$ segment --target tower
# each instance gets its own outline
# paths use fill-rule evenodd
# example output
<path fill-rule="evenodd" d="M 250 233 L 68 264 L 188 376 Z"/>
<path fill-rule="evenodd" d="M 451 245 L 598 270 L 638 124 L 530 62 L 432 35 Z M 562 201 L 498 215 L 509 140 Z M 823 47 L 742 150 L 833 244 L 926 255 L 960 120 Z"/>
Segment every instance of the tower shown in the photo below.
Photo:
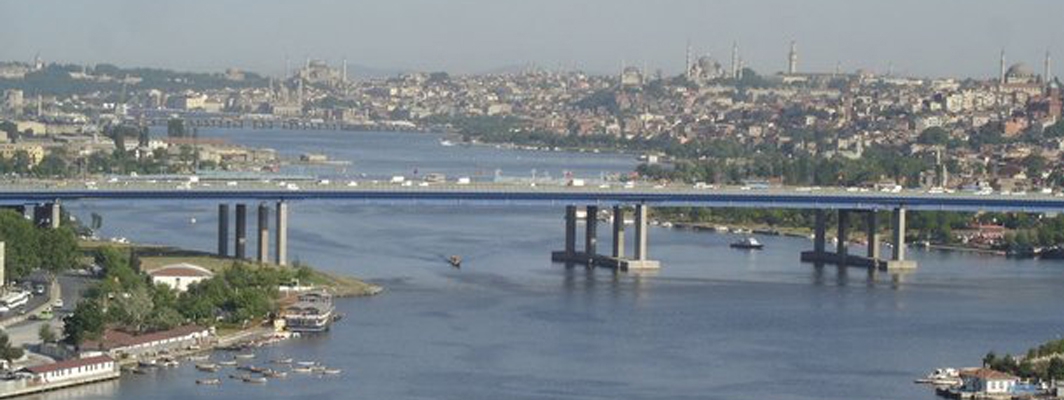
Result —
<path fill-rule="evenodd" d="M 1005 51 L 1003 48 L 1000 53 L 999 79 L 999 84 L 1004 85 L 1006 78 L 1006 58 Z"/>
<path fill-rule="evenodd" d="M 739 61 L 739 47 L 737 42 L 733 42 L 732 54 L 731 59 L 731 77 L 734 79 L 738 79 L 740 70 Z"/>
<path fill-rule="evenodd" d="M 1044 64 L 1044 68 L 1043 83 L 1047 85 L 1053 80 L 1052 74 L 1051 53 L 1047 50 L 1045 54 Z"/>
<path fill-rule="evenodd" d="M 788 74 L 793 75 L 797 73 L 797 68 L 798 56 L 797 49 L 795 41 L 791 41 L 790 46 L 790 50 L 788 60 Z"/>
<path fill-rule="evenodd" d="M 687 79 L 691 79 L 691 44 L 688 38 L 686 46 L 685 63 L 685 67 L 684 74 Z"/>
<path fill-rule="evenodd" d="M 348 67 L 347 60 L 345 57 L 342 62 L 342 81 L 343 83 L 347 83 L 348 77 Z"/>

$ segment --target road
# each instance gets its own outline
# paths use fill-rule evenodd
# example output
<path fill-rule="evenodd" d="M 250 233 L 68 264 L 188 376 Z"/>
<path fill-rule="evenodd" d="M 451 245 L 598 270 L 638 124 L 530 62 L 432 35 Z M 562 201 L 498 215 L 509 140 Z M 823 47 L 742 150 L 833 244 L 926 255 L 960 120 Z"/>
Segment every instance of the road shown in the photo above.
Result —
<path fill-rule="evenodd" d="M 17 346 L 39 342 L 38 333 L 41 325 L 47 323 L 51 325 L 57 334 L 61 334 L 62 326 L 61 317 L 65 315 L 65 310 L 70 310 L 82 297 L 85 290 L 95 281 L 91 278 L 70 273 L 65 273 L 58 278 L 61 289 L 61 296 L 64 304 L 64 308 L 55 312 L 56 317 L 50 321 L 42 321 L 30 320 L 10 327 L 6 330 L 12 343 Z M 49 297 L 47 293 L 43 295 L 34 296 L 27 309 L 31 309 L 42 304 Z"/>

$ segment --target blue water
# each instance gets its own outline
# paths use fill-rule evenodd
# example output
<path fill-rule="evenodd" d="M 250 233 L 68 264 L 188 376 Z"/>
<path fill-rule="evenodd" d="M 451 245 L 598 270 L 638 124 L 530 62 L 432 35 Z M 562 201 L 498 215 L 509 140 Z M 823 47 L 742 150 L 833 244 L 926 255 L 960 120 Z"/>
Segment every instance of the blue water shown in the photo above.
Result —
<path fill-rule="evenodd" d="M 388 289 L 381 297 L 343 300 L 338 306 L 348 317 L 325 336 L 291 341 L 262 351 L 260 361 L 281 355 L 318 360 L 345 370 L 343 376 L 322 378 L 294 376 L 260 386 L 226 380 L 221 387 L 198 387 L 193 380 L 205 376 L 188 366 L 151 375 L 124 377 L 121 382 L 50 394 L 46 398 L 184 399 L 189 398 L 327 399 L 336 398 L 435 399 L 933 399 L 932 391 L 911 382 L 937 366 L 975 366 L 987 350 L 1015 353 L 1064 333 L 1064 309 L 1058 306 L 1064 286 L 1064 264 L 912 250 L 920 269 L 907 275 L 869 274 L 864 270 L 816 267 L 798 262 L 798 253 L 812 246 L 805 238 L 763 237 L 765 252 L 745 252 L 727 248 L 732 236 L 652 227 L 650 231 L 650 256 L 664 264 L 660 272 L 616 274 L 609 270 L 569 269 L 549 261 L 549 252 L 563 247 L 562 209 L 549 207 L 429 206 L 373 206 L 327 202 L 292 203 L 290 214 L 290 256 L 328 270 L 363 277 Z M 528 152 L 479 147 L 440 147 L 432 135 L 371 133 L 218 131 L 205 134 L 223 136 L 235 142 L 275 147 L 290 155 L 326 147 L 335 158 L 353 157 L 353 167 L 381 175 L 399 174 L 417 164 L 422 171 L 437 170 L 452 175 L 479 170 L 574 170 L 589 175 L 630 170 L 634 162 L 629 156 Z M 104 234 L 213 251 L 216 204 L 201 202 L 126 204 L 115 202 L 80 202 L 67 206 L 80 216 L 96 211 L 104 216 Z M 450 254 L 464 255 L 463 269 L 455 271 L 443 261 Z M 608 229 L 600 229 L 600 247 L 609 246 Z"/>

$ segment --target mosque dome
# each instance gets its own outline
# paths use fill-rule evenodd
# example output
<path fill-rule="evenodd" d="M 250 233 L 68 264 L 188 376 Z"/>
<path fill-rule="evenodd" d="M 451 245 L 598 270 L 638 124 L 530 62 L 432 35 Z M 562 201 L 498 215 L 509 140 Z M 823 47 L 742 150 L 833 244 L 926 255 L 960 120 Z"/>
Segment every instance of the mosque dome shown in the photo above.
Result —
<path fill-rule="evenodd" d="M 1025 64 L 1021 63 L 1018 63 L 1013 65 L 1007 70 L 1006 75 L 1007 78 L 1021 79 L 1025 79 L 1032 78 L 1036 76 L 1033 70 Z"/>

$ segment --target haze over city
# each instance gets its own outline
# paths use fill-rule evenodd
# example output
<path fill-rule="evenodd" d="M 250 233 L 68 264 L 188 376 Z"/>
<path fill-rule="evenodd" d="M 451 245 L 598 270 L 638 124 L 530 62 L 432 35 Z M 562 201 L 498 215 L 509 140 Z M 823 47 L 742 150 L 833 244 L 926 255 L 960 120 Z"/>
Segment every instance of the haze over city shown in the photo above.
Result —
<path fill-rule="evenodd" d="M 38 53 L 50 62 L 107 63 L 205 71 L 235 67 L 272 74 L 283 73 L 286 56 L 296 65 L 307 57 L 336 62 L 345 57 L 353 64 L 384 71 L 443 70 L 459 73 L 480 73 L 531 64 L 547 68 L 579 69 L 599 73 L 615 73 L 623 63 L 676 74 L 683 69 L 685 42 L 689 40 L 697 56 L 708 52 L 725 60 L 733 42 L 738 40 L 746 66 L 770 74 L 785 69 L 789 41 L 797 41 L 801 53 L 800 68 L 807 71 L 829 71 L 838 63 L 845 70 L 864 69 L 908 75 L 926 76 L 995 77 L 999 50 L 1005 48 L 1011 60 L 1037 65 L 1045 51 L 1064 55 L 1064 49 L 1050 41 L 1064 33 L 1057 19 L 1064 14 L 1064 2 L 1044 0 L 892 1 L 812 0 L 696 1 L 578 0 L 515 1 L 511 0 L 289 1 L 215 1 L 148 2 L 129 0 L 72 2 L 44 1 L 0 3 L 0 13 L 8 17 L 0 27 L 0 59 L 30 61 Z"/>

